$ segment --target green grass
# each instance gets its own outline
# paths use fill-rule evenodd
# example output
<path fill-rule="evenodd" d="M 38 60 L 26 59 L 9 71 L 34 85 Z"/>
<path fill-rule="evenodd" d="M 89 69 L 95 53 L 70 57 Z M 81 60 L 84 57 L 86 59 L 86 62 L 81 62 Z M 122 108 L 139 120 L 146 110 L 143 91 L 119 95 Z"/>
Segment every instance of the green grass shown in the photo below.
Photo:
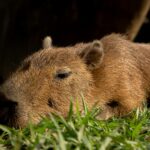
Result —
<path fill-rule="evenodd" d="M 150 149 L 150 111 L 145 108 L 145 110 L 141 112 L 137 110 L 132 113 L 130 117 L 122 118 L 113 118 L 109 120 L 105 121 L 100 121 L 96 119 L 97 110 L 88 111 L 87 107 L 85 107 L 85 114 L 83 115 L 79 113 L 73 115 L 71 108 L 67 118 L 65 119 L 60 116 L 56 116 L 52 115 L 48 118 L 44 118 L 38 125 L 29 124 L 27 128 L 23 129 L 18 129 L 18 130 L 0 125 L 0 130 L 4 131 L 0 136 L 0 150 L 7 149 L 12 149 L 16 150 L 23 149 L 32 150 L 32 149 L 36 150 L 40 150 L 44 149 L 45 150 L 49 149 L 64 150 L 74 149 L 78 150 L 80 149 L 87 150 L 85 149 L 94 150 L 114 150 L 112 149 L 119 150 L 139 150 L 144 149 L 142 150 Z"/>

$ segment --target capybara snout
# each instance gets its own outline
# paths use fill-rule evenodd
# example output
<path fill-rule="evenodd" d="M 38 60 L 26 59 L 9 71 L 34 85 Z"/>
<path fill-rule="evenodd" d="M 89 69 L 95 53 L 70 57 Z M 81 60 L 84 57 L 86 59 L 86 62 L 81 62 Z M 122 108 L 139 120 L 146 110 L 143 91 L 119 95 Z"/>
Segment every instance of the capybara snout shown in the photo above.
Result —
<path fill-rule="evenodd" d="M 113 34 L 105 37 L 100 40 L 96 40 L 90 43 L 80 43 L 73 46 L 56 48 L 50 44 L 45 43 L 44 46 L 45 49 L 41 50 L 26 58 L 21 65 L 5 82 L 1 87 L 0 91 L 2 95 L 0 99 L 0 121 L 3 116 L 7 116 L 3 122 L 11 126 L 20 127 L 26 126 L 29 122 L 38 123 L 41 119 L 43 117 L 50 113 L 56 113 L 65 117 L 69 111 L 70 101 L 71 99 L 73 103 L 73 110 L 76 111 L 76 104 L 77 102 L 82 112 L 82 98 L 84 98 L 89 108 L 91 108 L 96 104 L 101 108 L 101 114 L 98 116 L 102 119 L 107 119 L 113 116 L 123 116 L 128 114 L 136 108 L 141 108 L 143 103 L 149 95 L 150 83 L 150 44 L 140 44 L 131 42 L 127 40 L 122 35 Z"/>
<path fill-rule="evenodd" d="M 2 95 L 4 94 L 0 92 L 0 124 L 11 125 L 11 122 L 12 118 L 15 118 L 15 112 L 17 104 L 17 103 L 13 101 L 8 99 L 8 98 L 5 97 L 5 95 Z"/>

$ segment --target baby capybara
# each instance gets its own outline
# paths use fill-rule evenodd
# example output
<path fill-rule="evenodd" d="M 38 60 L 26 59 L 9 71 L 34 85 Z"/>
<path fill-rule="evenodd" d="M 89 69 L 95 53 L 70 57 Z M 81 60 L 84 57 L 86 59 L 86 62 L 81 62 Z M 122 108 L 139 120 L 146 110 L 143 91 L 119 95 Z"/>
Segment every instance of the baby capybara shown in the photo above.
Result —
<path fill-rule="evenodd" d="M 22 64 L 0 88 L 0 122 L 7 125 L 17 127 L 25 127 L 28 123 L 30 121 L 37 124 L 41 119 L 43 117 L 50 113 L 56 113 L 65 117 L 68 112 L 70 104 L 70 100 L 72 100 L 74 104 L 78 103 L 82 112 L 82 97 L 90 109 L 96 104 L 102 110 L 98 118 L 105 119 L 115 116 L 123 116 L 128 114 L 136 108 L 142 107 L 143 102 L 148 98 L 150 90 L 150 45 L 146 44 L 140 44 L 129 41 L 123 36 L 115 34 L 110 35 L 106 36 L 100 40 L 96 40 L 90 43 L 82 43 L 72 46 L 57 48 L 59 47 L 50 46 L 33 54 L 25 59 Z M 74 110 L 75 112 L 76 105 L 74 105 Z"/>

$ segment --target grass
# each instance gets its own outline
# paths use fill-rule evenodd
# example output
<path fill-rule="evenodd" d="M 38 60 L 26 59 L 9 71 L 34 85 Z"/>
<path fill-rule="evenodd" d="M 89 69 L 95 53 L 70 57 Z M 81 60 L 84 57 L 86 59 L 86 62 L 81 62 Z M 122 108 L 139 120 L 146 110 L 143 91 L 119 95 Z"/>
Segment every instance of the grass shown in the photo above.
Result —
<path fill-rule="evenodd" d="M 0 150 L 10 149 L 17 150 L 23 149 L 28 150 L 46 150 L 50 149 L 61 150 L 68 150 L 72 149 L 79 150 L 79 149 L 86 150 L 118 150 L 150 150 L 150 111 L 145 108 L 142 112 L 138 110 L 134 111 L 129 117 L 123 118 L 113 118 L 109 120 L 105 121 L 101 121 L 96 119 L 97 109 L 93 109 L 92 111 L 89 111 L 86 106 L 84 107 L 85 113 L 83 116 L 81 113 L 73 114 L 71 106 L 70 111 L 67 118 L 65 119 L 60 116 L 51 115 L 49 118 L 45 118 L 37 125 L 29 124 L 27 128 L 23 129 L 16 129 L 10 128 L 0 125 L 0 129 L 3 131 L 0 137 Z"/>

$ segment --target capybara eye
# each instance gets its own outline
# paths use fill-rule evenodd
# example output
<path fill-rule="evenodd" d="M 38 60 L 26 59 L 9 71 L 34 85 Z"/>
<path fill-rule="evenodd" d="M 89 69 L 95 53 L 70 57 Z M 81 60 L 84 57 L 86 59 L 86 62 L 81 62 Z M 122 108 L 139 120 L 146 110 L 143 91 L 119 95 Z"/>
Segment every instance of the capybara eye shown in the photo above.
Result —
<path fill-rule="evenodd" d="M 111 100 L 111 101 L 107 103 L 107 105 L 113 108 L 114 108 L 120 105 L 119 104 L 117 101 L 113 100 Z"/>
<path fill-rule="evenodd" d="M 72 73 L 70 70 L 58 70 L 56 73 L 55 78 L 58 79 L 64 79 L 70 76 Z"/>

